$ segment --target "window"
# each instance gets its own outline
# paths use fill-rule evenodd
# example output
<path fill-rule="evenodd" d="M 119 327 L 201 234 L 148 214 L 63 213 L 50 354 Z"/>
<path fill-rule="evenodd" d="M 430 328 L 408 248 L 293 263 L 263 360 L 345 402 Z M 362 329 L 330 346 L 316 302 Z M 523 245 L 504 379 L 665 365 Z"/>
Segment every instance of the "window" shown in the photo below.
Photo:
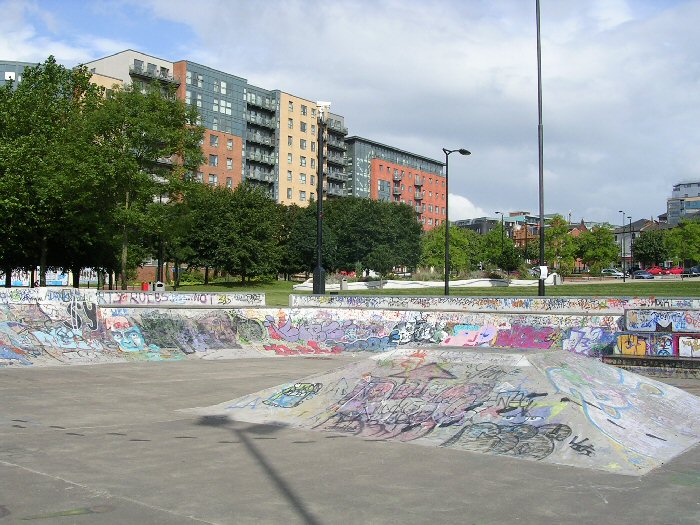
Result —
<path fill-rule="evenodd" d="M 218 118 L 214 117 L 213 116 L 212 125 L 212 129 L 216 131 L 220 130 L 219 129 L 219 123 Z"/>
<path fill-rule="evenodd" d="M 315 175 L 312 174 L 310 177 L 310 183 L 311 185 L 315 185 L 316 183 L 316 179 Z"/>
<path fill-rule="evenodd" d="M 293 120 L 292 118 L 288 118 L 288 129 L 293 129 Z"/>
<path fill-rule="evenodd" d="M 300 183 L 302 184 L 306 184 L 307 180 L 307 178 L 306 174 L 302 173 L 300 175 Z"/>
<path fill-rule="evenodd" d="M 220 81 L 218 80 L 214 80 L 214 92 L 219 93 L 220 91 Z"/>
<path fill-rule="evenodd" d="M 305 150 L 307 149 L 307 140 L 305 139 L 300 139 L 300 149 Z"/>
<path fill-rule="evenodd" d="M 299 200 L 302 201 L 306 201 L 306 191 L 300 190 L 299 193 Z"/>
<path fill-rule="evenodd" d="M 210 154 L 209 157 L 209 165 L 214 167 L 218 166 L 218 155 Z"/>
<path fill-rule="evenodd" d="M 155 74 L 157 69 L 157 67 L 156 65 L 152 63 L 148 63 L 147 66 L 147 72 L 151 74 Z"/>
<path fill-rule="evenodd" d="M 227 101 L 221 100 L 220 103 L 220 110 L 219 108 L 220 113 L 224 113 L 228 115 L 232 115 L 232 103 Z"/>
<path fill-rule="evenodd" d="M 301 105 L 301 115 L 306 116 L 307 114 L 307 106 L 303 105 Z"/>
<path fill-rule="evenodd" d="M 232 170 L 233 168 L 233 159 L 231 158 L 227 158 L 226 161 L 226 166 L 227 170 Z"/>
<path fill-rule="evenodd" d="M 311 145 L 311 150 L 312 152 L 316 152 L 316 142 L 313 142 L 312 140 Z"/>
<path fill-rule="evenodd" d="M 225 81 L 221 81 L 220 84 L 220 90 L 221 94 L 226 94 L 227 92 L 227 84 Z"/>
<path fill-rule="evenodd" d="M 311 133 L 315 135 L 316 133 L 316 126 L 317 125 L 313 124 L 311 126 Z"/>
<path fill-rule="evenodd" d="M 143 69 L 143 65 L 144 65 L 143 61 L 136 59 L 134 59 L 134 69 L 137 71 L 142 71 Z"/>
<path fill-rule="evenodd" d="M 210 146 L 213 147 L 218 147 L 219 142 L 219 138 L 217 135 L 211 134 L 210 135 Z"/>
<path fill-rule="evenodd" d="M 293 101 L 289 101 L 288 104 L 288 110 L 291 112 L 293 112 Z"/>
<path fill-rule="evenodd" d="M 201 108 L 202 106 L 202 96 L 201 94 L 197 94 L 196 97 L 196 106 Z"/>
<path fill-rule="evenodd" d="M 314 192 L 310 192 L 310 199 L 311 201 L 315 200 L 315 194 Z"/>
<path fill-rule="evenodd" d="M 288 153 L 287 158 L 287 162 L 288 164 L 292 164 L 293 162 L 293 155 L 292 153 Z"/>
<path fill-rule="evenodd" d="M 213 101 L 213 106 L 212 108 L 214 112 L 219 112 L 219 99 L 215 98 Z"/>
<path fill-rule="evenodd" d="M 233 139 L 227 139 L 227 148 L 228 150 L 232 150 L 233 148 Z"/>
<path fill-rule="evenodd" d="M 293 138 L 292 136 L 288 136 L 288 143 L 287 141 L 288 146 L 292 146 L 293 144 Z"/>
<path fill-rule="evenodd" d="M 384 166 L 380 164 L 379 167 L 379 172 L 382 173 L 383 173 L 384 169 Z"/>
<path fill-rule="evenodd" d="M 292 199 L 292 194 L 293 196 L 292 190 L 293 192 L 292 188 L 287 188 L 287 197 L 288 199 Z"/>
<path fill-rule="evenodd" d="M 187 105 L 191 105 L 191 91 L 187 90 L 185 96 L 185 102 Z"/>
<path fill-rule="evenodd" d="M 199 171 L 195 177 L 195 180 L 198 182 L 203 182 L 203 172 L 200 171 L 200 173 Z"/>
<path fill-rule="evenodd" d="M 232 179 L 231 177 L 227 177 L 226 180 L 226 188 L 232 189 Z"/>
<path fill-rule="evenodd" d="M 306 167 L 306 157 L 302 156 L 300 156 L 300 166 L 305 167 Z"/>
<path fill-rule="evenodd" d="M 203 76 L 200 74 L 198 74 L 197 77 L 197 87 L 203 87 Z"/>
<path fill-rule="evenodd" d="M 311 116 L 314 117 L 316 117 L 316 108 L 312 108 L 311 112 Z"/>
<path fill-rule="evenodd" d="M 316 166 L 316 161 L 313 157 L 311 160 L 311 168 L 315 168 Z"/>
<path fill-rule="evenodd" d="M 287 181 L 291 182 L 292 180 L 292 172 L 293 171 L 289 170 L 287 172 Z"/>
<path fill-rule="evenodd" d="M 218 176 L 215 174 L 209 174 L 209 179 L 208 181 L 209 185 L 217 185 L 218 183 Z"/>
<path fill-rule="evenodd" d="M 307 130 L 307 124 L 304 122 L 300 122 L 300 131 L 302 132 L 306 132 Z"/>

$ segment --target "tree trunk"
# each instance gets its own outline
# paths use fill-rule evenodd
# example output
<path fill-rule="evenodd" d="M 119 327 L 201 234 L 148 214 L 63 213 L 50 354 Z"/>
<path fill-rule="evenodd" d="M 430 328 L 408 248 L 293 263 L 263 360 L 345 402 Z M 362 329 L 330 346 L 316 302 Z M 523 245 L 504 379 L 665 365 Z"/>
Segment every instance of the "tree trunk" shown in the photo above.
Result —
<path fill-rule="evenodd" d="M 34 266 L 30 272 L 30 287 L 33 288 L 35 287 L 36 277 L 36 271 Z"/>
<path fill-rule="evenodd" d="M 112 270 L 110 270 L 108 274 L 108 286 L 109 290 L 113 290 L 114 288 L 114 274 Z"/>
<path fill-rule="evenodd" d="M 209 283 L 209 267 L 207 266 L 205 266 L 204 285 L 208 285 Z"/>
<path fill-rule="evenodd" d="M 80 286 L 80 273 L 81 267 L 76 267 L 78 268 L 73 268 L 71 269 L 72 275 L 72 287 L 75 288 L 79 288 Z"/>
<path fill-rule="evenodd" d="M 5 273 L 5 287 L 7 288 L 11 288 L 12 286 L 12 268 L 10 267 L 5 267 L 4 271 Z"/>
<path fill-rule="evenodd" d="M 128 248 L 128 233 L 126 221 L 123 226 L 122 239 L 121 262 L 120 276 L 121 286 L 122 291 L 127 289 L 127 275 L 126 275 Z M 126 191 L 125 198 L 125 210 L 128 210 L 129 204 L 129 193 L 130 192 Z"/>
<path fill-rule="evenodd" d="M 177 258 L 174 262 L 174 288 L 175 292 L 178 289 L 180 281 L 180 264 Z"/>
<path fill-rule="evenodd" d="M 46 287 L 46 270 L 47 260 L 48 246 L 47 237 L 43 236 L 41 240 L 40 257 L 40 274 L 39 278 L 41 287 Z"/>

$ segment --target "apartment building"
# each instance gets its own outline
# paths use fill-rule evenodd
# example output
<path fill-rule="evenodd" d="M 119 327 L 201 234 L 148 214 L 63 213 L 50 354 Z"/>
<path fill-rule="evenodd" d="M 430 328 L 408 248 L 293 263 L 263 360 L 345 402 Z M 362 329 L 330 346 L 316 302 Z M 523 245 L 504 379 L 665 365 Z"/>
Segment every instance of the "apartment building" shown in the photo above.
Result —
<path fill-rule="evenodd" d="M 696 214 L 700 213 L 700 181 L 693 181 L 691 182 L 679 183 L 674 185 L 672 191 L 672 196 L 667 199 L 667 221 L 669 225 L 676 226 L 682 218 L 689 218 L 697 216 Z"/>
<path fill-rule="evenodd" d="M 446 198 L 445 177 L 443 171 L 444 163 L 357 136 L 346 138 L 347 156 L 348 194 L 355 196 L 390 202 L 404 203 L 414 208 L 417 217 L 426 231 L 444 223 L 447 219 L 446 212 Z"/>
<path fill-rule="evenodd" d="M 0 86 L 4 85 L 8 82 L 13 81 L 15 86 L 21 81 L 23 72 L 26 67 L 36 66 L 37 63 L 10 61 L 0 61 Z"/>

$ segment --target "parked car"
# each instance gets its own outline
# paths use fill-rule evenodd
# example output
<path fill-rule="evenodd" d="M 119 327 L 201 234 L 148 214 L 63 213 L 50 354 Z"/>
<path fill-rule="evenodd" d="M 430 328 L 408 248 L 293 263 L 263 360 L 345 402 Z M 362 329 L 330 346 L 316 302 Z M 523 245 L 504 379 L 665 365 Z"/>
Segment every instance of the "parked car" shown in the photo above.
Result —
<path fill-rule="evenodd" d="M 700 276 L 700 266 L 695 266 L 688 268 L 683 271 L 682 275 L 688 277 L 696 277 Z"/>
<path fill-rule="evenodd" d="M 653 266 L 651 267 L 646 269 L 647 272 L 653 275 L 661 275 L 665 273 L 664 269 L 658 266 Z"/>
<path fill-rule="evenodd" d="M 623 272 L 617 269 L 613 268 L 608 268 L 601 270 L 601 276 L 607 276 L 616 278 L 620 278 L 624 277 L 624 276 Z"/>
<path fill-rule="evenodd" d="M 684 272 L 684 268 L 679 266 L 678 266 L 667 269 L 667 274 L 674 275 L 680 275 Z"/>
<path fill-rule="evenodd" d="M 636 279 L 654 279 L 654 275 L 648 271 L 644 270 L 639 270 L 633 273 L 633 278 Z"/>

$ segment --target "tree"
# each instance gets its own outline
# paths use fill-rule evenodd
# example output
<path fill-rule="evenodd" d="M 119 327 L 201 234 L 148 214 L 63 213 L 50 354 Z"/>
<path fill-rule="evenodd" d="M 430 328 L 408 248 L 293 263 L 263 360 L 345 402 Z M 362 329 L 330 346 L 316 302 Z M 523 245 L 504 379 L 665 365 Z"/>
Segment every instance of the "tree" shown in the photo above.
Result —
<path fill-rule="evenodd" d="M 91 74 L 84 68 L 67 69 L 57 64 L 52 56 L 43 63 L 24 70 L 22 82 L 15 88 L 9 85 L 3 89 L 0 101 L 2 105 L 0 162 L 2 178 L 0 185 L 0 206 L 12 214 L 12 224 L 5 233 L 9 246 L 4 251 L 3 265 L 7 270 L 16 266 L 33 267 L 39 261 L 41 285 L 45 285 L 46 266 L 77 268 L 79 275 L 80 260 L 101 235 L 101 218 L 104 214 L 104 201 L 100 192 L 106 181 L 100 149 L 94 141 L 92 120 L 102 101 L 102 90 L 89 82 Z M 54 248 L 52 257 L 49 248 L 52 243 Z M 9 198 L 8 192 L 13 192 L 15 197 Z"/>
<path fill-rule="evenodd" d="M 613 232 L 609 225 L 603 226 L 595 226 L 589 231 L 585 231 L 576 239 L 577 251 L 577 256 L 588 266 L 598 270 L 611 265 L 619 257 L 619 248 L 615 242 Z"/>
<path fill-rule="evenodd" d="M 121 239 L 120 276 L 122 289 L 126 288 L 129 239 L 143 235 L 153 225 L 148 219 L 148 208 L 156 199 L 172 202 L 180 198 L 183 182 L 197 170 L 203 159 L 200 144 L 204 128 L 194 125 L 197 116 L 195 108 L 188 109 L 182 101 L 176 99 L 173 91 L 163 89 L 156 83 L 142 89 L 139 84 L 116 90 L 104 102 L 97 127 L 97 141 L 108 160 L 110 183 L 104 190 L 113 197 L 114 209 L 112 221 L 117 228 Z"/>
<path fill-rule="evenodd" d="M 649 230 L 641 233 L 641 235 L 633 241 L 632 248 L 634 259 L 645 264 L 649 264 L 660 263 L 668 258 L 669 252 L 665 242 L 663 230 Z"/>
<path fill-rule="evenodd" d="M 678 226 L 666 231 L 665 236 L 665 240 L 669 255 L 673 259 L 678 263 L 683 264 L 700 261 L 700 221 L 696 220 L 687 220 L 683 219 Z"/>
<path fill-rule="evenodd" d="M 556 215 L 548 221 L 548 226 L 545 230 L 545 258 L 549 265 L 556 267 L 557 262 L 565 258 L 573 258 L 576 251 L 575 241 L 568 231 L 568 222 L 560 215 Z"/>
<path fill-rule="evenodd" d="M 513 241 L 508 235 L 503 223 L 499 222 L 496 227 L 483 236 L 484 256 L 484 260 L 507 271 L 511 271 L 517 268 L 520 262 L 520 254 L 516 252 Z"/>
<path fill-rule="evenodd" d="M 484 261 L 483 257 L 483 238 L 474 231 L 453 226 L 450 230 L 450 270 L 459 273 L 466 272 L 478 268 L 480 262 Z M 420 266 L 437 268 L 444 271 L 445 255 L 445 224 L 437 228 L 424 233 L 421 242 L 421 251 Z"/>

